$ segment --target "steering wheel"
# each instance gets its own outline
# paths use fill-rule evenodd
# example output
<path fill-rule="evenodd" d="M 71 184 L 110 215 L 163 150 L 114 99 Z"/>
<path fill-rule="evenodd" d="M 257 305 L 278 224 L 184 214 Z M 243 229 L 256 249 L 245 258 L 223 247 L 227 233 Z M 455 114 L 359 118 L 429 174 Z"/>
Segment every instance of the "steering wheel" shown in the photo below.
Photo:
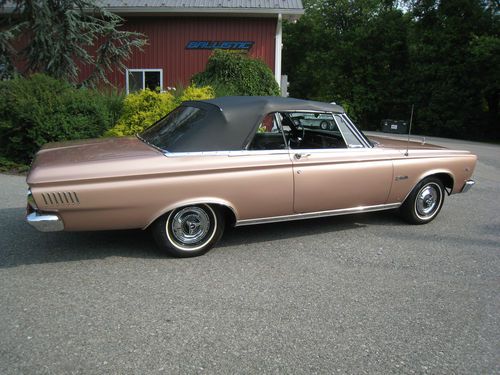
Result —
<path fill-rule="evenodd" d="M 295 128 L 291 128 L 290 136 L 289 141 L 289 146 L 295 145 L 291 148 L 298 148 L 304 139 L 305 135 L 305 128 L 302 128 L 302 132 L 300 129 Z"/>

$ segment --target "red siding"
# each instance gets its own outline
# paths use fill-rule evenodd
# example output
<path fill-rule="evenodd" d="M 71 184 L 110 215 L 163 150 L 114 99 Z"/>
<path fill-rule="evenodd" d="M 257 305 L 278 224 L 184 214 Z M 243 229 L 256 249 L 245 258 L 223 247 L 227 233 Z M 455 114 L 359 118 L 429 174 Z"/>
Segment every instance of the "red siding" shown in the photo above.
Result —
<path fill-rule="evenodd" d="M 234 41 L 251 41 L 255 42 L 250 51 L 250 56 L 262 59 L 274 72 L 276 18 L 206 18 L 184 17 L 175 18 L 171 17 L 142 17 L 127 19 L 124 29 L 140 32 L 146 35 L 149 41 L 143 52 L 135 52 L 132 57 L 125 65 L 130 69 L 163 69 L 163 87 L 182 85 L 186 85 L 194 73 L 204 70 L 211 50 L 186 50 L 185 47 L 188 42 L 193 40 Z M 110 81 L 118 87 L 125 88 L 125 72 L 116 71 L 108 75 Z M 88 69 L 83 69 L 80 76 L 83 80 L 89 73 Z"/>

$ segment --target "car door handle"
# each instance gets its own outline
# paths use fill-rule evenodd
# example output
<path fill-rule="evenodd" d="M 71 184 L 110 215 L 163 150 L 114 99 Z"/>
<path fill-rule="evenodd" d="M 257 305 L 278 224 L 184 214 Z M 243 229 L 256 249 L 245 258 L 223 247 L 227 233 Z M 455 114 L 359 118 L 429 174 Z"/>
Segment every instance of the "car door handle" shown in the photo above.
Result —
<path fill-rule="evenodd" d="M 297 153 L 294 155 L 295 159 L 301 159 L 303 157 L 309 157 L 311 154 L 310 153 L 304 154 Z"/>

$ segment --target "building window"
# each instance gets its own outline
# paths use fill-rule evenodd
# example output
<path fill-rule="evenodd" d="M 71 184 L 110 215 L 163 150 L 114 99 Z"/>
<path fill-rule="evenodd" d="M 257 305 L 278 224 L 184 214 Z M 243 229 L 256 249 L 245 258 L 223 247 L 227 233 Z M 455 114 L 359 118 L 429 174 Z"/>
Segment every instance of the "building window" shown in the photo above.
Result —
<path fill-rule="evenodd" d="M 128 69 L 126 73 L 126 88 L 127 94 L 130 93 L 145 89 L 156 90 L 158 89 L 163 90 L 163 69 Z"/>

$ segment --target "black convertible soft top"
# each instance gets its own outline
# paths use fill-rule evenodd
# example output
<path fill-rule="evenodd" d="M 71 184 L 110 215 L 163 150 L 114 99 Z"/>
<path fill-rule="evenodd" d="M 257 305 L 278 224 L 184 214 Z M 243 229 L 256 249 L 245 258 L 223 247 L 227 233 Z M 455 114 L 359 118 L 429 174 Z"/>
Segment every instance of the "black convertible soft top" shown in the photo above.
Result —
<path fill-rule="evenodd" d="M 344 113 L 344 109 L 340 105 L 291 98 L 254 96 L 232 96 L 200 101 L 186 101 L 182 105 L 202 108 L 210 112 L 215 111 L 219 112 L 217 117 L 208 115 L 203 124 L 189 139 L 190 151 L 240 150 L 250 142 L 259 125 L 267 114 L 275 112 L 296 111 L 319 111 L 339 113 Z"/>
<path fill-rule="evenodd" d="M 204 110 L 205 116 L 188 128 L 172 142 L 169 142 L 167 151 L 172 152 L 226 151 L 241 150 L 245 148 L 251 140 L 260 124 L 266 115 L 275 112 L 314 111 L 344 113 L 343 107 L 337 105 L 313 101 L 279 97 L 249 96 L 235 96 L 231 97 L 222 97 L 210 100 L 188 101 L 182 103 L 181 107 L 196 107 Z"/>

